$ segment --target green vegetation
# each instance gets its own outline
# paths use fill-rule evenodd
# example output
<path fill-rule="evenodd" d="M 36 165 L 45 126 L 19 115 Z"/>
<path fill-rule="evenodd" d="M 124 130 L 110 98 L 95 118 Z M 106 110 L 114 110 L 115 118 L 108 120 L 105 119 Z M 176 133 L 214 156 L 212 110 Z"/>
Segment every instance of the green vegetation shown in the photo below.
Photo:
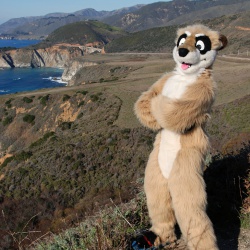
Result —
<path fill-rule="evenodd" d="M 2 164 L 0 166 L 0 170 L 7 166 L 10 162 L 14 160 L 20 163 L 21 162 L 25 161 L 31 157 L 32 156 L 32 152 L 28 151 L 29 152 L 22 151 L 21 152 L 13 156 L 6 158 Z"/>
<path fill-rule="evenodd" d="M 250 229 L 250 213 L 244 213 L 240 215 L 241 225 L 242 228 L 246 229 Z"/>
<path fill-rule="evenodd" d="M 174 45 L 174 39 L 175 41 L 177 27 L 171 26 L 165 27 L 155 28 L 134 33 L 132 33 L 124 37 L 118 38 L 108 44 L 104 49 L 108 52 L 125 52 L 123 51 L 132 52 L 168 52 L 173 49 Z"/>
<path fill-rule="evenodd" d="M 33 115 L 27 114 L 23 117 L 23 121 L 29 123 L 34 124 L 35 116 Z"/>
<path fill-rule="evenodd" d="M 77 93 L 81 93 L 83 95 L 87 95 L 88 93 L 88 91 L 84 90 L 82 91 L 77 91 Z"/>
<path fill-rule="evenodd" d="M 91 101 L 95 102 L 99 100 L 99 96 L 95 94 L 94 94 L 90 96 L 91 100 Z"/>
<path fill-rule="evenodd" d="M 11 103 L 13 99 L 9 99 L 9 100 L 5 102 L 5 104 L 7 108 L 11 108 L 12 106 L 12 104 Z"/>
<path fill-rule="evenodd" d="M 48 105 L 47 104 L 48 99 L 49 101 L 50 94 L 48 94 L 45 96 L 39 97 L 40 101 L 40 103 L 44 106 Z"/>
<path fill-rule="evenodd" d="M 120 206 L 113 205 L 108 209 L 100 211 L 95 217 L 91 217 L 83 222 L 77 227 L 67 230 L 65 232 L 58 235 L 54 235 L 48 242 L 38 241 L 35 245 L 35 249 L 39 250 L 46 249 L 50 250 L 55 249 L 96 249 L 96 245 L 103 249 L 127 249 L 130 237 L 134 236 L 137 230 L 149 227 L 149 220 L 146 209 L 145 195 L 141 192 L 132 200 L 128 203 Z"/>
<path fill-rule="evenodd" d="M 31 151 L 26 152 L 24 151 L 21 152 L 14 157 L 14 159 L 21 162 L 22 161 L 24 161 L 28 159 L 33 155 Z"/>
<path fill-rule="evenodd" d="M 55 43 L 76 43 L 83 44 L 95 42 L 100 42 L 101 45 L 108 43 L 108 41 L 118 37 L 122 36 L 126 33 L 119 28 L 115 27 L 102 23 L 98 21 L 82 21 L 80 22 L 76 22 L 69 24 L 63 26 L 54 31 L 47 37 L 45 41 L 35 47 L 39 47 L 44 46 L 47 44 L 51 45 Z"/>
<path fill-rule="evenodd" d="M 4 127 L 5 126 L 6 126 L 10 124 L 13 120 L 14 119 L 10 116 L 5 117 L 2 121 Z"/>
<path fill-rule="evenodd" d="M 33 99 L 28 97 L 23 97 L 23 101 L 26 103 L 32 103 L 33 101 Z"/>
<path fill-rule="evenodd" d="M 0 166 L 0 170 L 8 165 L 8 163 L 10 163 L 14 158 L 14 156 L 13 156 L 6 158 L 2 164 Z"/>
<path fill-rule="evenodd" d="M 63 130 L 68 130 L 72 128 L 73 122 L 63 122 L 58 126 Z"/>
<path fill-rule="evenodd" d="M 70 99 L 70 96 L 66 94 L 64 94 L 63 98 L 63 102 L 64 102 Z"/>
<path fill-rule="evenodd" d="M 78 105 L 78 107 L 80 107 L 84 105 L 85 103 L 85 101 L 81 101 Z"/>
<path fill-rule="evenodd" d="M 52 132 L 48 132 L 44 134 L 44 136 L 35 142 L 33 142 L 30 146 L 30 148 L 39 146 L 45 142 L 51 137 L 55 135 L 55 132 L 51 131 Z"/>

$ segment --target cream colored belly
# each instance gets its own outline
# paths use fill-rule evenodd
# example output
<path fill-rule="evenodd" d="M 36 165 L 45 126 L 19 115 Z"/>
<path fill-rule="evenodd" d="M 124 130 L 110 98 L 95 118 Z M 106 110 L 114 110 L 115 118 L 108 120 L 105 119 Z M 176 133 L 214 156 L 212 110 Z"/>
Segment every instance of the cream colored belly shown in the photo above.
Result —
<path fill-rule="evenodd" d="M 158 160 L 160 168 L 164 177 L 167 178 L 169 177 L 171 171 L 178 152 L 181 148 L 180 139 L 180 135 L 172 131 L 165 129 L 164 128 L 161 132 L 161 138 L 159 150 Z"/>

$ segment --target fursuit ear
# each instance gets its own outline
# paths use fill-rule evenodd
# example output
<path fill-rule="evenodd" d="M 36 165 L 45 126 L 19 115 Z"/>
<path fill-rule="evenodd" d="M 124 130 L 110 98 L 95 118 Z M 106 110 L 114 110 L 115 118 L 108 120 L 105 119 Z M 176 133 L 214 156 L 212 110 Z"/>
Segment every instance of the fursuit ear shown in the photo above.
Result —
<path fill-rule="evenodd" d="M 219 40 L 221 44 L 221 47 L 217 50 L 222 50 L 223 49 L 227 46 L 228 42 L 227 38 L 225 38 L 227 37 L 221 34 L 220 35 Z"/>

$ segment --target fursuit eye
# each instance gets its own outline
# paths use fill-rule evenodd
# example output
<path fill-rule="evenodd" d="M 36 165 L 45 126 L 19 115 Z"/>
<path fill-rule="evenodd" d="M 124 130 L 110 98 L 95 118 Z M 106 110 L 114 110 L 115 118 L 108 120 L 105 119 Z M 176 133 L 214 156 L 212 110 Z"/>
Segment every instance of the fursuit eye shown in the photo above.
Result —
<path fill-rule="evenodd" d="M 182 34 L 179 38 L 177 42 L 177 47 L 178 47 L 183 44 L 185 43 L 187 36 L 187 34 Z"/>
<path fill-rule="evenodd" d="M 205 49 L 205 45 L 203 41 L 199 40 L 198 42 L 197 40 L 196 47 L 197 49 L 201 51 L 203 51 Z"/>
<path fill-rule="evenodd" d="M 184 38 L 181 38 L 179 42 L 179 46 L 185 43 L 186 39 L 187 38 L 182 37 Z"/>

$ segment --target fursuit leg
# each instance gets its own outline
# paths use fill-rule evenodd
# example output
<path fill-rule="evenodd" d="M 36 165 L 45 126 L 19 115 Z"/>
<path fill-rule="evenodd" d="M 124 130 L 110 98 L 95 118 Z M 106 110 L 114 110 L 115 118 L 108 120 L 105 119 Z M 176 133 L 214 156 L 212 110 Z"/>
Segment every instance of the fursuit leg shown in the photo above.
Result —
<path fill-rule="evenodd" d="M 172 203 L 170 193 L 168 187 L 168 181 L 163 176 L 158 163 L 158 156 L 159 150 L 160 136 L 158 135 L 155 142 L 154 149 L 150 155 L 146 169 L 145 178 L 145 182 L 144 186 L 146 194 L 147 200 L 147 205 L 152 225 L 151 231 L 153 231 L 158 237 L 155 243 L 155 245 L 162 243 L 170 242 L 174 242 L 176 239 L 174 229 L 176 221 L 172 207 Z"/>
<path fill-rule="evenodd" d="M 202 154 L 194 148 L 184 148 L 179 151 L 169 178 L 169 188 L 172 199 L 172 202 L 176 218 L 182 232 L 183 237 L 187 244 L 190 250 L 218 250 L 213 228 L 212 224 L 206 213 L 206 207 L 207 201 L 203 176 L 203 172 L 202 168 L 203 160 Z"/>

